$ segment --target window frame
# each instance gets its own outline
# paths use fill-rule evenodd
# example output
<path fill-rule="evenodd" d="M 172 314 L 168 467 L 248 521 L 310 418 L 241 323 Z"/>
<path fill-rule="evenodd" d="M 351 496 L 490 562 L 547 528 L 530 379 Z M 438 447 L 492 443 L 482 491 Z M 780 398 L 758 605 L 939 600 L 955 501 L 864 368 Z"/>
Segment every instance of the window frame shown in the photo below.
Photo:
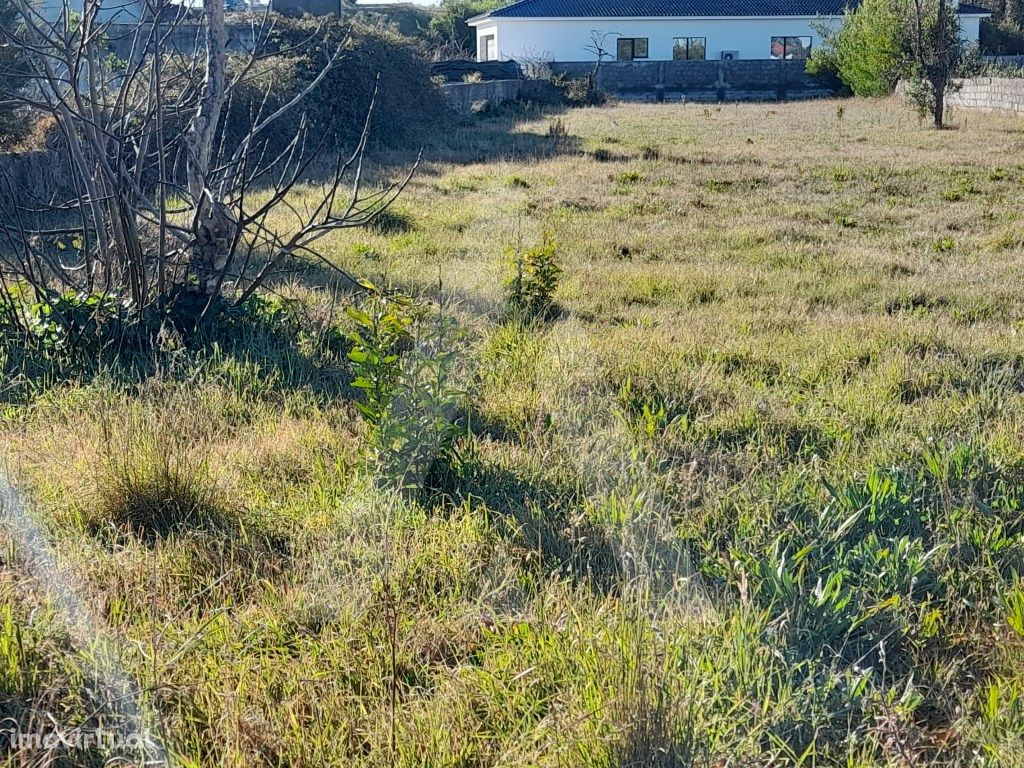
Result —
<path fill-rule="evenodd" d="M 772 35 L 770 45 L 770 60 L 790 60 L 805 61 L 810 58 L 813 44 L 813 36 L 807 35 Z M 807 40 L 806 46 L 800 44 L 798 49 L 807 53 L 799 58 L 793 58 L 788 55 L 790 49 L 789 40 Z M 774 56 L 774 47 L 777 40 L 782 40 L 782 56 Z M 796 46 L 792 50 L 797 50 Z"/>
<path fill-rule="evenodd" d="M 707 36 L 683 36 L 683 37 L 673 37 L 673 61 L 707 61 Z M 699 58 L 691 57 L 690 53 L 692 44 L 695 40 L 700 40 L 702 48 L 702 57 Z M 677 41 L 686 40 L 686 44 L 683 58 L 676 58 Z"/>
<path fill-rule="evenodd" d="M 481 50 L 478 51 L 478 62 L 486 62 L 496 60 L 497 54 L 496 33 L 483 34 L 479 37 Z M 494 46 L 495 59 L 490 59 L 490 46 Z"/>
<path fill-rule="evenodd" d="M 649 37 L 618 37 L 616 40 L 616 61 L 649 60 Z M 622 58 L 620 55 L 620 50 L 619 46 L 623 43 L 629 41 L 631 54 L 629 58 Z M 637 55 L 636 51 L 637 47 L 637 41 L 644 41 L 644 45 L 646 53 L 642 56 Z"/>

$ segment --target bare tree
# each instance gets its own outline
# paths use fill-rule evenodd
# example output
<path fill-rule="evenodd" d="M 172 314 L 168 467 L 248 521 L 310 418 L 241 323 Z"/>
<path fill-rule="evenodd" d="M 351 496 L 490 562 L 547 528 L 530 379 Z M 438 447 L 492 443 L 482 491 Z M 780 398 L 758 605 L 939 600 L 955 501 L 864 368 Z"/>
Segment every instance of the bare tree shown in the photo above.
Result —
<path fill-rule="evenodd" d="M 201 13 L 192 15 L 166 0 L 145 0 L 145 21 L 128 26 L 100 20 L 100 0 L 88 0 L 79 14 L 66 5 L 56 19 L 43 17 L 30 0 L 13 0 L 19 25 L 0 30 L 0 42 L 19 50 L 28 69 L 30 86 L 25 92 L 0 94 L 54 117 L 67 170 L 67 191 L 7 189 L 7 197 L 17 199 L 0 224 L 0 291 L 16 282 L 27 283 L 41 303 L 66 292 L 117 298 L 127 314 L 140 318 L 153 311 L 199 323 L 215 308 L 244 302 L 293 257 L 331 263 L 316 246 L 331 231 L 366 225 L 390 205 L 409 182 L 418 162 L 399 180 L 368 189 L 364 166 L 373 100 L 354 150 L 323 168 L 320 151 L 324 137 L 311 136 L 303 119 L 282 150 L 268 139 L 274 128 L 301 111 L 304 101 L 342 59 L 344 44 L 332 48 L 320 73 L 282 105 L 270 109 L 269 89 L 242 136 L 228 136 L 223 116 L 236 91 L 274 66 L 270 41 L 274 23 L 271 13 L 247 19 L 248 50 L 229 56 L 224 0 L 204 0 Z M 296 187 L 316 175 L 323 180 L 318 193 L 297 195 Z M 122 62 L 111 59 L 111 42 L 129 52 Z M 311 46 L 321 43 L 319 27 L 306 43 Z"/>
<path fill-rule="evenodd" d="M 595 58 L 595 65 L 591 76 L 592 88 L 599 88 L 599 81 L 600 67 L 605 57 L 611 56 L 606 46 L 609 37 L 618 37 L 619 33 L 610 31 L 602 32 L 596 29 L 590 31 L 590 43 L 584 46 L 584 50 L 594 54 Z"/>

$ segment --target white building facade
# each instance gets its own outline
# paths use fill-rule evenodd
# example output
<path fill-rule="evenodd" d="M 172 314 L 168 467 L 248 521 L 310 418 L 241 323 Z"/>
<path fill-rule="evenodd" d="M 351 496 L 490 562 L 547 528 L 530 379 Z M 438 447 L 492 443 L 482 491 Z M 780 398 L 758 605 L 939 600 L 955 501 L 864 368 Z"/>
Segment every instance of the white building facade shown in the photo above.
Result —
<path fill-rule="evenodd" d="M 598 45 L 605 53 L 605 60 L 654 61 L 720 59 L 803 59 L 821 39 L 820 27 L 835 27 L 842 23 L 845 0 L 724 0 L 716 4 L 703 0 L 524 0 L 468 21 L 476 30 L 478 61 L 497 60 L 575 62 L 596 60 Z M 959 13 L 963 39 L 977 44 L 981 19 L 990 14 L 983 8 L 960 4 Z M 624 8 L 643 15 L 625 15 Z"/>

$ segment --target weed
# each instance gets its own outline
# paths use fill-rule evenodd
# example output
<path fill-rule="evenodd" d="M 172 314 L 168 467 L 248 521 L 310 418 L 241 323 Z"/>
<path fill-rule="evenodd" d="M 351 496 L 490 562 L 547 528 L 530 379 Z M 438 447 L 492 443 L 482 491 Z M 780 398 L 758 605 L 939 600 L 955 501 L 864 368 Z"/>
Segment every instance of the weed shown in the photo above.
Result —
<path fill-rule="evenodd" d="M 643 174 L 637 171 L 626 171 L 615 177 L 616 183 L 621 186 L 627 186 L 639 184 L 643 179 Z"/>
<path fill-rule="evenodd" d="M 556 117 L 549 121 L 547 127 L 547 135 L 551 138 L 558 140 L 562 140 L 568 137 L 568 127 L 564 119 L 560 117 Z"/>
<path fill-rule="evenodd" d="M 511 316 L 524 321 L 549 318 L 554 314 L 554 296 L 563 270 L 558 260 L 558 244 L 552 232 L 545 232 L 541 243 L 535 247 L 508 253 L 511 274 L 506 281 L 506 302 Z"/>
<path fill-rule="evenodd" d="M 400 353 L 410 344 L 410 330 L 414 321 L 412 300 L 400 295 L 387 295 L 377 292 L 364 307 L 353 306 L 348 309 L 348 314 L 355 327 L 351 334 L 352 349 L 347 353 L 355 374 L 351 386 L 363 392 L 364 400 L 356 406 L 371 425 L 378 426 L 383 422 L 389 405 L 395 394 L 401 371 Z"/>

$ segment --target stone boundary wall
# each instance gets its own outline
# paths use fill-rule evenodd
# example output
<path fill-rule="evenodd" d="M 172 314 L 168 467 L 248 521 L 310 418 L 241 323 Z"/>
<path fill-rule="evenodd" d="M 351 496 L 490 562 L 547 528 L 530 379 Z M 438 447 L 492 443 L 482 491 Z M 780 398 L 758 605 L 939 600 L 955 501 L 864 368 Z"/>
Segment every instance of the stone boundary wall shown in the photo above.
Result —
<path fill-rule="evenodd" d="M 829 95 L 834 92 L 836 84 L 807 75 L 803 61 L 779 60 L 711 60 L 707 61 L 661 61 L 605 62 L 600 65 L 596 84 L 599 89 L 624 96 L 648 95 L 653 98 L 683 98 L 706 101 L 801 98 Z M 595 62 L 560 62 L 552 65 L 552 71 L 569 77 L 584 77 L 593 74 Z"/>
<path fill-rule="evenodd" d="M 950 95 L 947 101 L 949 106 L 967 109 L 973 109 L 1019 116 L 1024 116 L 1024 78 L 1005 78 L 984 77 L 961 80 L 962 86 L 960 91 Z"/>
<path fill-rule="evenodd" d="M 452 110 L 459 114 L 468 114 L 483 105 L 492 105 L 513 100 L 519 97 L 523 80 L 494 80 L 477 83 L 455 83 L 443 84 L 439 86 L 442 93 Z"/>
<path fill-rule="evenodd" d="M 459 83 L 441 84 L 440 89 L 452 110 L 460 114 L 469 114 L 485 106 L 516 100 L 552 105 L 565 103 L 564 90 L 545 80 L 516 79 L 487 81 L 478 83 Z"/>

